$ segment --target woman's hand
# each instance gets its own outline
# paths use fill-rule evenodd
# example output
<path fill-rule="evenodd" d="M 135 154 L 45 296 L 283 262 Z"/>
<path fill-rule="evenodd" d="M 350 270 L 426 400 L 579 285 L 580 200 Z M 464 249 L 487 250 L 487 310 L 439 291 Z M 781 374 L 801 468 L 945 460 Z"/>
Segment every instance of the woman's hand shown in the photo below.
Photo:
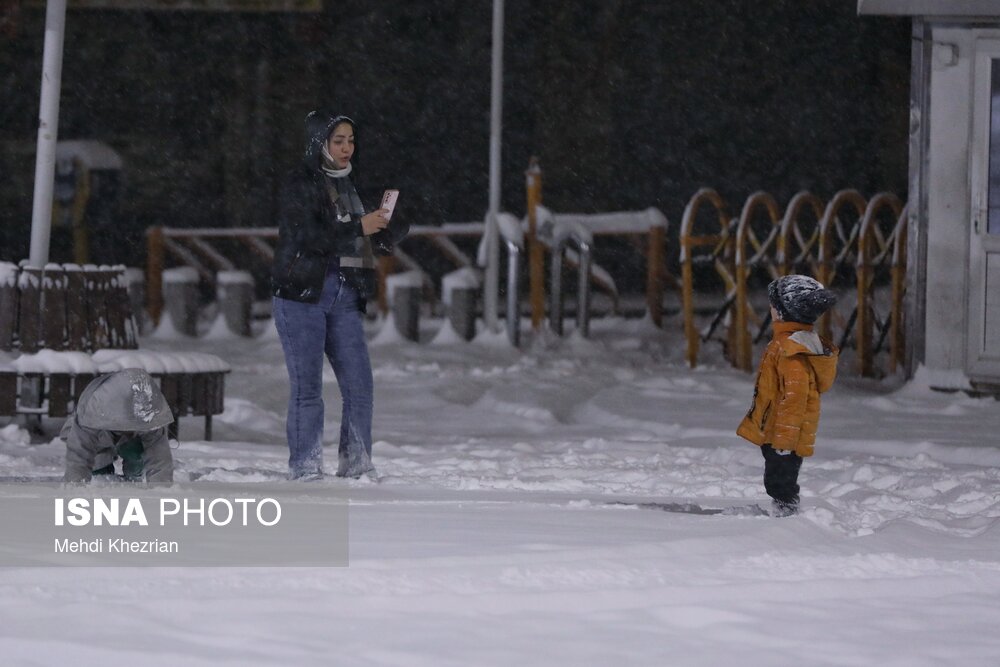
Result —
<path fill-rule="evenodd" d="M 365 215 L 361 219 L 363 233 L 366 237 L 373 234 L 387 227 L 389 221 L 384 217 L 389 211 L 383 207 L 377 210 Z"/>

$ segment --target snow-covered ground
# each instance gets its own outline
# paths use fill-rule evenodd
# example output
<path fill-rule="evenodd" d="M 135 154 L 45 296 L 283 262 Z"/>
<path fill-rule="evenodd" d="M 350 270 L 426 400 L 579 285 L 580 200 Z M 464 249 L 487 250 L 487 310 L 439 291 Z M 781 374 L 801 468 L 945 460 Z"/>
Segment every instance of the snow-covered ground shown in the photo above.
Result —
<path fill-rule="evenodd" d="M 521 353 L 488 336 L 465 343 L 409 344 L 383 335 L 371 346 L 376 380 L 375 460 L 380 480 L 317 482 L 350 490 L 350 566 L 345 568 L 5 568 L 0 579 L 0 664 L 13 665 L 738 665 L 996 666 L 1000 663 L 1000 410 L 997 401 L 928 391 L 921 381 L 862 382 L 846 371 L 824 400 L 816 455 L 802 465 L 803 511 L 792 518 L 689 514 L 640 506 L 655 502 L 718 508 L 764 502 L 759 450 L 733 435 L 752 394 L 752 378 L 716 361 L 690 371 L 682 362 L 682 339 L 676 321 L 663 334 L 643 322 L 607 319 L 593 322 L 594 338 L 539 341 Z M 280 345 L 266 333 L 253 342 L 218 335 L 195 341 L 145 338 L 143 349 L 210 352 L 230 362 L 225 413 L 215 421 L 215 441 L 203 442 L 198 419 L 183 420 L 176 458 L 178 480 L 251 482 L 285 471 L 284 414 L 287 386 Z M 10 425 L 0 429 L 0 477 L 45 477 L 61 474 L 62 447 Z M 335 458 L 340 398 L 331 372 L 328 380 L 326 429 L 331 463 Z"/>

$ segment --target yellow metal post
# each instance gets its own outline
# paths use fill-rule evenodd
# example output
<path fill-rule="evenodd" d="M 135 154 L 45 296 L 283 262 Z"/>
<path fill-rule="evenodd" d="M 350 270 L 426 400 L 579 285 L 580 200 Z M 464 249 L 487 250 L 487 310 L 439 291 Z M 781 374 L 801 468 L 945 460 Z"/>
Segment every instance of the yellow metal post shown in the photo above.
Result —
<path fill-rule="evenodd" d="M 747 372 L 753 371 L 753 346 L 749 327 L 751 319 L 756 317 L 749 302 L 749 293 L 748 282 L 753 265 L 769 266 L 773 277 L 777 272 L 772 263 L 764 261 L 765 254 L 772 243 L 776 249 L 779 242 L 782 223 L 778 205 L 772 195 L 759 190 L 749 196 L 743 207 L 737 227 L 734 249 L 734 265 L 733 274 L 735 279 L 736 295 L 734 306 L 735 334 L 732 339 L 735 346 L 733 357 L 733 365 Z M 773 228 L 763 242 L 755 236 L 751 227 L 751 222 L 757 208 L 763 208 L 767 213 Z"/>
<path fill-rule="evenodd" d="M 859 217 L 864 218 L 868 203 L 862 195 L 855 190 L 843 190 L 836 193 L 827 205 L 819 227 L 819 248 L 817 264 L 817 280 L 830 290 L 836 274 L 836 254 L 834 250 L 834 236 L 840 224 L 838 216 L 842 208 L 849 205 L 855 209 Z M 823 336 L 829 339 L 833 339 L 832 309 L 821 315 L 814 328 Z M 849 244 L 856 241 L 853 236 L 848 235 L 840 239 L 844 243 Z"/>
<path fill-rule="evenodd" d="M 730 247 L 728 234 L 729 218 L 725 203 L 716 191 L 709 188 L 701 188 L 690 199 L 683 213 L 680 230 L 680 260 L 682 275 L 682 301 L 685 337 L 687 342 L 686 351 L 686 359 L 691 369 L 696 366 L 700 343 L 699 337 L 694 318 L 694 291 L 693 252 L 695 247 L 712 245 L 716 268 L 725 282 L 728 270 L 719 258 L 719 254 L 726 254 Z M 699 208 L 703 202 L 707 202 L 715 208 L 720 230 L 720 234 L 698 235 L 694 229 Z M 726 282 L 726 294 L 730 289 L 730 283 Z"/>
<path fill-rule="evenodd" d="M 693 287 L 692 250 L 689 236 L 682 234 L 680 240 L 682 255 L 681 259 L 682 281 L 682 299 L 685 335 L 686 341 L 686 359 L 690 368 L 694 368 L 697 364 L 699 345 L 698 335 L 694 321 Z"/>
<path fill-rule="evenodd" d="M 856 352 L 858 367 L 858 371 L 862 377 L 869 377 L 873 376 L 872 332 L 873 326 L 870 308 L 870 302 L 869 287 L 872 281 L 872 269 L 870 260 L 871 226 L 863 225 L 859 233 L 858 242 L 858 251 L 856 272 L 857 292 L 857 313 L 855 325 L 856 337 Z"/>
<path fill-rule="evenodd" d="M 536 332 L 541 329 L 544 318 L 545 305 L 544 284 L 544 250 L 537 236 L 537 207 L 542 201 L 542 172 L 537 157 L 532 157 L 529 162 L 529 166 L 526 172 L 527 210 L 529 225 L 527 239 L 529 258 L 529 292 L 531 308 L 532 327 Z"/>

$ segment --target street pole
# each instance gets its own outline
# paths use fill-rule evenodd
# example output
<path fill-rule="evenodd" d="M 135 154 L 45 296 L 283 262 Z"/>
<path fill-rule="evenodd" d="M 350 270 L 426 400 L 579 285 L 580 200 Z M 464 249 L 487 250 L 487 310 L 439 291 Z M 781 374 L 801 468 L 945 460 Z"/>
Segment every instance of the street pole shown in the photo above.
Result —
<path fill-rule="evenodd" d="M 497 217 L 500 205 L 501 175 L 500 171 L 501 157 L 502 100 L 504 12 L 504 0 L 494 0 L 493 6 L 491 104 L 489 194 L 489 206 L 486 223 L 487 264 L 484 285 L 484 322 L 491 332 L 499 332 L 498 317 L 499 265 L 499 233 Z M 508 313 L 507 317 L 518 317 L 518 313 Z"/>
<path fill-rule="evenodd" d="M 55 152 L 57 140 L 66 6 L 66 0 L 47 0 L 41 92 L 37 146 L 29 266 L 41 269 L 48 263 L 51 225 L 55 162 Z"/>

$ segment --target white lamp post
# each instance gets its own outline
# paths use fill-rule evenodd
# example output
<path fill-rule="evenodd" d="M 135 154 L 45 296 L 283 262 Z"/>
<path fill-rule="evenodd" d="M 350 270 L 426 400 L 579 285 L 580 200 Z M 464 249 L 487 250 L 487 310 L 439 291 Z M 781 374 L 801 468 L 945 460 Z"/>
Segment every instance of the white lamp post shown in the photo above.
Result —
<path fill-rule="evenodd" d="M 41 92 L 32 220 L 29 265 L 36 268 L 43 268 L 48 261 L 49 253 L 56 144 L 57 140 L 66 6 L 66 0 L 47 0 Z"/>
<path fill-rule="evenodd" d="M 493 7 L 492 43 L 491 112 L 490 141 L 489 203 L 486 225 L 487 263 L 484 285 L 484 321 L 489 330 L 493 332 L 499 331 L 497 310 L 499 285 L 499 234 L 497 216 L 499 211 L 501 179 L 500 168 L 501 158 L 502 97 L 504 13 L 504 0 L 494 0 Z M 517 317 L 518 313 L 508 313 L 507 317 Z"/>

